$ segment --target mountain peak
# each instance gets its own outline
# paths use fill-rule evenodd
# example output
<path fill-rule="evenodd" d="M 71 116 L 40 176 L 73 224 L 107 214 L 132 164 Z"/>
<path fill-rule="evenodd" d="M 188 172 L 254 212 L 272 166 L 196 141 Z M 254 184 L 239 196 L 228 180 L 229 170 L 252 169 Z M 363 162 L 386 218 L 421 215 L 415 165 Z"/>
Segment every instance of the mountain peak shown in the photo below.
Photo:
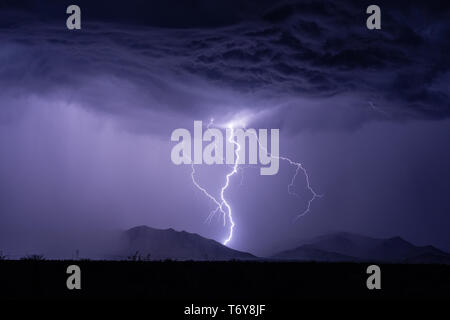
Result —
<path fill-rule="evenodd" d="M 232 249 L 225 246 L 216 241 L 205 238 L 197 234 L 184 231 L 177 231 L 172 228 L 166 229 L 158 229 L 142 225 L 127 230 L 124 235 L 124 246 L 122 255 L 129 255 L 138 252 L 143 256 L 148 256 L 152 259 L 159 260 L 164 259 L 187 260 L 220 260 L 243 259 L 254 259 L 256 257 L 248 253 Z"/>

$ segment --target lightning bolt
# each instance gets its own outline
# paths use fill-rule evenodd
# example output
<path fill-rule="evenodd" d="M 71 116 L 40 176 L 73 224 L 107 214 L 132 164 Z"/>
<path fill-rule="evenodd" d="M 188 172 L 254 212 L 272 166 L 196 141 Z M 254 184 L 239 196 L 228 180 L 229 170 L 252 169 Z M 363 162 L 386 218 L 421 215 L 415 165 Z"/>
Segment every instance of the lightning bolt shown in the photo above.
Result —
<path fill-rule="evenodd" d="M 238 166 L 240 145 L 236 140 L 233 140 L 234 134 L 234 128 L 230 125 L 230 136 L 228 141 L 236 146 L 235 153 L 236 157 L 231 171 L 226 175 L 225 182 L 220 191 L 220 201 L 213 196 L 204 188 L 199 184 L 195 178 L 195 168 L 193 162 L 191 165 L 191 178 L 194 185 L 199 190 L 215 204 L 215 208 L 206 219 L 207 221 L 212 219 L 212 217 L 220 211 L 222 215 L 224 227 L 226 224 L 227 217 L 230 224 L 228 236 L 222 243 L 226 246 L 231 240 L 233 236 L 233 232 L 235 225 L 233 218 L 231 207 L 225 197 L 225 192 L 229 187 L 231 177 L 237 173 L 238 173 L 238 169 L 244 170 Z M 261 143 L 258 137 L 254 131 L 259 145 L 266 153 L 270 157 L 285 161 L 296 168 L 290 183 L 287 188 L 289 194 L 301 198 L 300 195 L 293 190 L 295 186 L 295 181 L 300 171 L 302 171 L 305 177 L 306 187 L 312 196 L 307 202 L 306 208 L 301 213 L 296 216 L 294 221 L 310 212 L 312 203 L 315 199 L 323 197 L 323 195 L 316 193 L 314 189 L 311 187 L 310 180 L 307 170 L 303 167 L 302 163 L 296 162 L 284 156 L 273 156 Z M 206 129 L 208 129 L 212 126 L 214 119 L 211 119 Z"/>
<path fill-rule="evenodd" d="M 234 165 L 232 171 L 226 175 L 226 184 L 222 187 L 221 192 L 221 196 L 222 202 L 227 208 L 228 214 L 228 218 L 230 225 L 230 229 L 228 238 L 224 240 L 223 244 L 226 245 L 231 239 L 233 235 L 233 230 L 235 225 L 233 220 L 231 208 L 224 196 L 224 191 L 228 188 L 230 179 L 230 178 L 239 171 L 237 171 L 238 165 L 239 155 L 238 153 L 241 147 L 240 144 L 233 140 L 234 133 L 234 129 L 231 125 L 230 128 L 230 135 L 229 142 L 230 142 L 237 146 L 235 153 L 236 157 Z"/>
<path fill-rule="evenodd" d="M 233 138 L 234 134 L 234 128 L 230 126 L 231 133 L 229 138 L 229 142 L 237 146 L 235 152 L 236 158 L 231 172 L 226 175 L 225 184 L 221 189 L 220 196 L 220 202 L 213 196 L 204 188 L 199 184 L 195 178 L 195 168 L 193 163 L 191 163 L 191 178 L 194 185 L 197 188 L 206 196 L 216 205 L 215 209 L 211 211 L 210 215 L 208 216 L 206 220 L 211 220 L 214 215 L 219 211 L 222 213 L 224 226 L 226 225 L 226 220 L 227 216 L 230 225 L 228 237 L 223 241 L 223 245 L 227 245 L 232 238 L 235 224 L 233 219 L 231 206 L 230 205 L 225 198 L 225 191 L 229 188 L 230 178 L 238 172 L 239 151 L 241 147 Z M 213 123 L 214 119 L 211 119 L 207 127 L 208 130 Z M 225 206 L 226 212 L 224 209 Z"/>

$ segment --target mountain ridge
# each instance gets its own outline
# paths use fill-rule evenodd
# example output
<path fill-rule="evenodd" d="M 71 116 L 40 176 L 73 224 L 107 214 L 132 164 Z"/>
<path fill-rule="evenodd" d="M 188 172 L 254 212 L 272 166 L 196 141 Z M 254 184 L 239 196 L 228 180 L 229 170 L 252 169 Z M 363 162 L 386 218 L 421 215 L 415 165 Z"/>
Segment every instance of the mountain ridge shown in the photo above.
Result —
<path fill-rule="evenodd" d="M 123 246 L 121 249 L 121 256 L 139 255 L 152 260 L 162 260 L 166 259 L 181 260 L 247 260 L 256 259 L 257 257 L 249 253 L 235 250 L 225 246 L 214 240 L 205 238 L 195 233 L 191 233 L 184 231 L 177 231 L 172 228 L 164 229 L 158 229 L 142 225 L 131 228 L 123 233 Z"/>
<path fill-rule="evenodd" d="M 396 263 L 450 263 L 450 254 L 434 247 L 430 245 L 421 246 L 417 246 L 398 236 L 387 238 L 376 238 L 345 232 L 335 232 L 310 239 L 305 241 L 300 245 L 294 248 L 276 253 L 270 257 L 274 259 L 306 261 L 332 261 L 336 262 L 343 261 L 363 262 L 374 261 Z M 315 256 L 313 253 L 312 249 L 316 251 Z"/>
<path fill-rule="evenodd" d="M 280 251 L 268 257 L 258 257 L 250 253 L 232 249 L 214 240 L 203 237 L 198 234 L 185 231 L 177 231 L 172 228 L 164 229 L 159 229 L 141 225 L 129 229 L 123 232 L 120 251 L 117 256 L 121 259 L 126 258 L 136 260 L 164 260 L 168 259 L 175 260 L 216 261 L 243 260 L 276 261 L 304 261 L 327 262 L 370 262 L 393 263 L 425 263 L 450 264 L 450 254 L 438 249 L 431 245 L 417 246 L 398 236 L 387 238 L 376 238 L 348 232 L 334 232 L 309 239 L 290 249 Z"/>

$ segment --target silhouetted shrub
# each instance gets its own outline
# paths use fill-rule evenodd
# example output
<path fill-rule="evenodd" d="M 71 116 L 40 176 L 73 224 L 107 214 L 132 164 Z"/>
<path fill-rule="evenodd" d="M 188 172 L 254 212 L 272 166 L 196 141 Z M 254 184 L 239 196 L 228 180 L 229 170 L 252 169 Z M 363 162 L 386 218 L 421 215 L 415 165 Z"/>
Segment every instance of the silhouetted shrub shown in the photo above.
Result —
<path fill-rule="evenodd" d="M 28 255 L 24 257 L 21 258 L 21 260 L 25 260 L 40 261 L 45 260 L 45 259 L 44 255 L 34 254 L 30 255 Z"/>

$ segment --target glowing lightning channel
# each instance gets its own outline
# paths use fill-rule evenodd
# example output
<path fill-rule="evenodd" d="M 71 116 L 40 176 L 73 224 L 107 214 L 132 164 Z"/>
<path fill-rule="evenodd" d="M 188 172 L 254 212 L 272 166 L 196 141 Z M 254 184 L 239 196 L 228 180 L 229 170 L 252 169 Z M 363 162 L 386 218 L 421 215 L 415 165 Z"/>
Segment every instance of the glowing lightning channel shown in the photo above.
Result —
<path fill-rule="evenodd" d="M 193 162 L 191 165 L 192 172 L 191 170 L 191 178 L 194 185 L 211 200 L 216 204 L 216 208 L 211 212 L 207 219 L 208 220 L 210 219 L 220 210 L 225 217 L 226 215 L 225 211 L 223 211 L 222 206 L 222 204 L 217 201 L 215 197 L 208 193 L 206 189 L 199 185 L 195 178 L 195 172 L 196 174 L 195 168 Z M 224 223 L 225 225 L 225 220 Z"/>
<path fill-rule="evenodd" d="M 257 137 L 256 132 L 254 132 L 259 145 L 267 154 L 269 156 L 272 158 L 278 159 L 286 161 L 291 165 L 295 166 L 296 168 L 295 172 L 288 187 L 288 194 L 301 198 L 298 194 L 293 191 L 295 181 L 300 169 L 302 171 L 305 177 L 306 182 L 306 186 L 309 191 L 313 196 L 308 200 L 307 205 L 304 211 L 296 216 L 294 221 L 310 212 L 311 205 L 314 200 L 323 196 L 322 194 L 317 194 L 311 186 L 309 180 L 309 176 L 306 170 L 301 163 L 293 161 L 287 157 L 281 156 L 273 156 L 261 143 L 258 136 Z"/>
<path fill-rule="evenodd" d="M 237 146 L 235 153 L 236 157 L 234 165 L 232 171 L 226 175 L 226 184 L 222 187 L 221 192 L 221 196 L 222 202 L 227 208 L 228 213 L 228 217 L 230 224 L 230 230 L 228 238 L 224 240 L 223 244 L 226 245 L 231 239 L 233 235 L 233 230 L 235 225 L 233 220 L 231 208 L 227 201 L 225 200 L 224 193 L 227 188 L 228 188 L 230 179 L 231 177 L 232 176 L 238 172 L 238 165 L 239 155 L 238 153 L 241 147 L 240 144 L 233 140 L 234 133 L 234 129 L 230 124 L 230 135 L 229 142 L 230 142 Z"/>
<path fill-rule="evenodd" d="M 288 186 L 288 193 L 295 196 L 299 198 L 301 198 L 298 194 L 291 190 L 294 186 L 294 183 L 300 169 L 304 174 L 306 182 L 306 186 L 312 195 L 312 197 L 308 200 L 307 205 L 304 211 L 296 216 L 295 220 L 305 215 L 309 212 L 310 212 L 310 208 L 313 201 L 317 198 L 320 198 L 324 195 L 318 194 L 317 194 L 311 186 L 309 180 L 309 176 L 306 170 L 302 165 L 301 163 L 295 162 L 285 157 L 279 157 L 279 159 L 287 161 L 292 165 L 296 166 L 296 170 L 291 182 Z"/>
<path fill-rule="evenodd" d="M 234 129 L 230 124 L 229 129 L 231 130 L 230 135 L 229 142 L 237 146 L 235 152 L 236 158 L 233 167 L 232 171 L 226 175 L 226 181 L 225 185 L 221 189 L 220 195 L 221 203 L 196 181 L 195 176 L 196 171 L 193 163 L 191 163 L 191 178 L 194 185 L 213 202 L 215 203 L 216 207 L 209 215 L 206 220 L 210 220 L 219 210 L 222 213 L 224 221 L 224 225 L 226 225 L 226 217 L 228 217 L 229 222 L 230 226 L 229 233 L 228 237 L 224 240 L 223 244 L 227 245 L 230 240 L 232 239 L 234 226 L 235 226 L 232 215 L 232 210 L 230 204 L 226 201 L 225 196 L 225 192 L 229 186 L 230 178 L 238 172 L 239 151 L 241 147 L 233 138 L 234 134 Z M 211 120 L 207 127 L 209 129 L 215 119 L 211 119 Z M 223 207 L 226 206 L 226 213 Z"/>
<path fill-rule="evenodd" d="M 195 170 L 194 163 L 191 163 L 191 178 L 194 185 L 196 187 L 212 201 L 215 203 L 216 207 L 215 209 L 211 211 L 210 215 L 207 217 L 206 221 L 211 220 L 214 215 L 219 211 L 222 213 L 224 221 L 224 225 L 226 224 L 226 220 L 225 219 L 227 214 L 223 209 L 223 202 L 221 203 L 204 188 L 196 181 L 195 176 L 196 171 Z M 209 129 L 212 125 L 215 119 L 211 118 L 209 124 L 207 125 L 207 129 Z"/>

